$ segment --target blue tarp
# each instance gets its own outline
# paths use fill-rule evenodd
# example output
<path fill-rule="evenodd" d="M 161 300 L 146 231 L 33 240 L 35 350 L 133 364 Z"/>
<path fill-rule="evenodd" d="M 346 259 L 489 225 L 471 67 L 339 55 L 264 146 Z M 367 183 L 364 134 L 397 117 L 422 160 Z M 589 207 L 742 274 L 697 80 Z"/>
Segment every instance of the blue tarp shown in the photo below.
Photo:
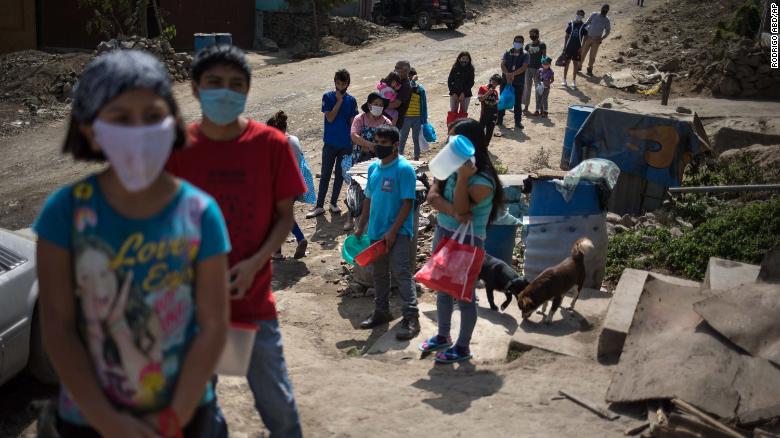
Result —
<path fill-rule="evenodd" d="M 682 171 L 692 156 L 709 148 L 696 133 L 692 124 L 681 120 L 603 108 L 596 108 L 577 133 L 568 166 L 573 168 L 586 158 L 605 158 L 617 164 L 621 171 L 638 176 L 666 187 L 675 187 L 680 186 Z"/>

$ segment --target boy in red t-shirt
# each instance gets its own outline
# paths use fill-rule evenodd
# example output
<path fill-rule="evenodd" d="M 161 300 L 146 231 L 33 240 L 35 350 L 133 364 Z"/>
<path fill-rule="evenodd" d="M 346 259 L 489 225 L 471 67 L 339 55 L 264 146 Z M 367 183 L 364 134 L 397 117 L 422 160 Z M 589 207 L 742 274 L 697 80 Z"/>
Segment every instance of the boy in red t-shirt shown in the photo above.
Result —
<path fill-rule="evenodd" d="M 478 99 L 481 105 L 481 113 L 479 123 L 485 137 L 486 144 L 489 146 L 498 117 L 498 107 L 499 95 L 498 88 L 502 81 L 501 75 L 495 74 L 490 78 L 489 83 L 480 87 L 478 91 Z"/>
<path fill-rule="evenodd" d="M 271 256 L 284 242 L 294 223 L 293 201 L 307 190 L 286 137 L 280 131 L 239 115 L 244 111 L 251 73 L 243 53 L 237 48 L 229 46 L 212 46 L 198 53 L 192 64 L 193 92 L 201 103 L 203 118 L 189 127 L 191 146 L 172 155 L 167 166 L 169 170 L 207 192 L 216 199 L 225 217 L 233 249 L 229 255 L 231 304 L 231 321 L 255 323 L 258 327 L 247 377 L 259 413 L 272 436 L 299 437 L 303 435 L 283 354 L 281 337 L 271 286 Z"/>

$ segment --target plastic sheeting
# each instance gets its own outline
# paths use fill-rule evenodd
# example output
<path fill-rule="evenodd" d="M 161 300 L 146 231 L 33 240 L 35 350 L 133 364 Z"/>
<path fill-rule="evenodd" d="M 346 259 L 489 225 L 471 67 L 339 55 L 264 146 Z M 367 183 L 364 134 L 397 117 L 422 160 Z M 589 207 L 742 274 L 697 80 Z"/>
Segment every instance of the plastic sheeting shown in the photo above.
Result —
<path fill-rule="evenodd" d="M 563 180 L 557 179 L 553 181 L 558 191 L 563 197 L 566 202 L 570 201 L 581 179 L 597 183 L 603 183 L 610 191 L 614 188 L 620 174 L 620 170 L 616 164 L 606 159 L 595 158 L 586 160 L 581 163 L 567 173 Z"/>
<path fill-rule="evenodd" d="M 672 114 L 655 114 L 645 110 L 628 106 L 618 108 L 616 103 L 609 108 L 597 107 L 577 133 L 568 166 L 572 168 L 588 158 L 604 158 L 614 162 L 623 172 L 638 176 L 665 187 L 675 187 L 680 185 L 684 168 L 694 155 L 710 149 L 709 142 L 696 115 Z"/>

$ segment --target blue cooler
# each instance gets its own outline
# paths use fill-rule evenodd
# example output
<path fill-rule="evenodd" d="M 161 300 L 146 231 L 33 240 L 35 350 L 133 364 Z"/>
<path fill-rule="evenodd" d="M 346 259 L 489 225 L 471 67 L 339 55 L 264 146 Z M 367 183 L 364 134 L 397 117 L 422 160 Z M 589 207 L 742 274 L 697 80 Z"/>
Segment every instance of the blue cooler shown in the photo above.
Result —
<path fill-rule="evenodd" d="M 232 45 L 232 34 L 230 33 L 217 33 L 215 34 L 216 44 L 219 45 Z"/>
<path fill-rule="evenodd" d="M 208 47 L 212 46 L 216 44 L 216 35 L 212 33 L 195 33 L 194 36 L 194 49 L 196 53 Z"/>

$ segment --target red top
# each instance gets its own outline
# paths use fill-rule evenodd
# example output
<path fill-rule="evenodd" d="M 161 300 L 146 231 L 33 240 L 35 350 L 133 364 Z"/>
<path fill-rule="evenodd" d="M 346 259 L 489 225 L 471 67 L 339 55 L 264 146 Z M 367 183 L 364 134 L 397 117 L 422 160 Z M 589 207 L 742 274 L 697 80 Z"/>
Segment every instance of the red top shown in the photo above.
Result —
<path fill-rule="evenodd" d="M 272 228 L 276 202 L 285 199 L 295 198 L 307 190 L 286 137 L 279 131 L 255 121 L 250 120 L 246 130 L 236 139 L 229 141 L 214 141 L 206 137 L 200 130 L 199 124 L 195 123 L 188 128 L 191 145 L 183 150 L 173 152 L 166 169 L 175 175 L 189 181 L 215 198 L 225 218 L 233 250 L 229 255 L 230 267 L 254 255 L 261 247 Z M 254 282 L 243 299 L 231 301 L 231 320 L 242 322 L 277 319 L 275 302 L 271 289 L 272 270 L 269 262 L 258 272 Z"/>

